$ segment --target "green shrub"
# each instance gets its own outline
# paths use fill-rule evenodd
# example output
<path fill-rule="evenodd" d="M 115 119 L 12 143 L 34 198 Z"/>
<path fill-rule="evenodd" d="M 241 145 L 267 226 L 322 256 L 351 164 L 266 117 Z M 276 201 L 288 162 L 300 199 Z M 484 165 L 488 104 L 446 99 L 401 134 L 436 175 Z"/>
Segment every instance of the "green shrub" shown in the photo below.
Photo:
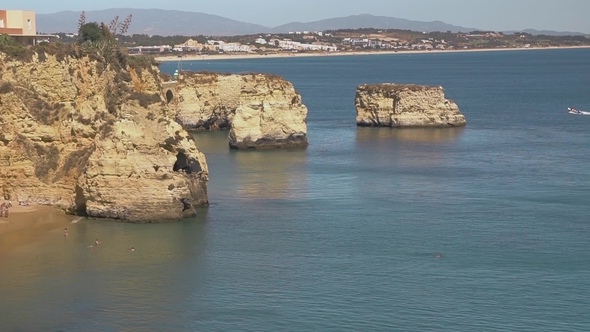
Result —
<path fill-rule="evenodd" d="M 152 104 L 160 102 L 161 100 L 160 96 L 157 94 L 150 94 L 144 93 L 132 92 L 129 96 L 130 101 L 131 100 L 137 100 L 139 103 L 139 105 L 145 108 Z"/>
<path fill-rule="evenodd" d="M 160 73 L 160 78 L 163 82 L 167 82 L 172 81 L 172 76 L 170 74 L 164 73 Z"/>
<path fill-rule="evenodd" d="M 71 44 L 64 44 L 60 42 L 55 43 L 42 43 L 35 46 L 31 48 L 33 52 L 37 53 L 39 57 L 39 61 L 44 62 L 46 59 L 46 55 L 54 55 L 57 61 L 64 61 L 68 57 L 76 57 L 75 53 Z"/>
<path fill-rule="evenodd" d="M 0 44 L 0 52 L 5 53 L 8 59 L 13 60 L 19 61 L 28 62 L 32 61 L 33 52 L 30 48 L 20 45 L 12 45 Z"/>
<path fill-rule="evenodd" d="M 119 71 L 116 75 L 115 79 L 116 81 L 131 82 L 132 80 L 130 73 L 126 71 Z"/>
<path fill-rule="evenodd" d="M 159 66 L 159 63 L 153 58 L 155 57 L 147 56 L 128 56 L 127 61 L 129 68 L 134 69 L 140 78 L 141 78 L 142 73 L 141 75 L 143 69 L 147 69 L 151 71 L 152 66 Z"/>
<path fill-rule="evenodd" d="M 96 65 L 96 71 L 99 76 L 103 73 L 105 69 L 105 65 L 103 63 L 99 62 L 97 62 Z"/>

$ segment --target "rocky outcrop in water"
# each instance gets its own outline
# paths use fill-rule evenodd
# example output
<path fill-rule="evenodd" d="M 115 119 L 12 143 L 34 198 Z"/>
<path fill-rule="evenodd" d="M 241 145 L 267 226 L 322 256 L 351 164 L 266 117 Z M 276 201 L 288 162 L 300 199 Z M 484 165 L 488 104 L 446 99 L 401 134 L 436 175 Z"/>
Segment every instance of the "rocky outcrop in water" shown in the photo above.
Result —
<path fill-rule="evenodd" d="M 56 206 L 69 211 L 94 217 L 111 218 L 135 222 L 147 222 L 181 218 L 194 215 L 198 206 L 207 204 L 208 167 L 204 156 L 197 148 L 191 136 L 176 122 L 163 97 L 158 68 L 151 63 L 140 62 L 139 58 L 119 59 L 115 64 L 96 58 L 44 54 L 40 52 L 27 61 L 10 59 L 4 54 L 0 54 L 0 168 L 0 191 L 6 199 Z"/>
<path fill-rule="evenodd" d="M 357 112 L 357 126 L 412 127 L 454 127 L 466 125 L 466 119 L 454 102 L 445 98 L 443 88 L 439 86 L 434 87 L 428 86 L 388 83 L 372 85 L 367 84 L 358 86 L 355 101 Z"/>
<path fill-rule="evenodd" d="M 307 146 L 307 108 L 302 104 L 301 97 L 295 90 L 292 84 L 278 76 L 262 74 L 243 74 L 239 75 L 210 73 L 184 73 L 173 93 L 174 97 L 171 103 L 177 108 L 177 121 L 187 130 L 229 129 L 229 148 L 240 149 L 253 149 L 303 147 Z"/>

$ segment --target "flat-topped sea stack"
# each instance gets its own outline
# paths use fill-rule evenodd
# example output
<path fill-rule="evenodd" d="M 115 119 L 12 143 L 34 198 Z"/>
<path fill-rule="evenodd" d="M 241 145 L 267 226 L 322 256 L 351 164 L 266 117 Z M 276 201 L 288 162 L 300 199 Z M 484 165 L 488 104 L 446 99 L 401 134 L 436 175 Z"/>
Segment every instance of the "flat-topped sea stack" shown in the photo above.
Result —
<path fill-rule="evenodd" d="M 437 86 L 427 86 L 389 83 L 372 85 L 368 84 L 360 85 L 357 89 L 355 101 L 357 112 L 357 126 L 404 127 L 457 127 L 466 125 L 466 119 L 454 102 L 445 98 L 443 87 Z"/>
<path fill-rule="evenodd" d="M 81 49 L 63 45 L 53 49 L 40 47 L 34 52 L 16 57 L 0 53 L 0 167 L 0 192 L 4 199 L 54 206 L 71 212 L 98 218 L 110 218 L 133 222 L 147 222 L 172 220 L 195 215 L 196 207 L 208 204 L 207 191 L 208 169 L 205 157 L 197 148 L 191 136 L 176 122 L 165 101 L 157 67 L 149 59 L 129 58 L 123 55 L 108 60 L 95 52 L 80 54 Z"/>
<path fill-rule="evenodd" d="M 301 97 L 291 83 L 276 75 L 254 74 L 184 73 L 176 88 L 176 96 L 171 103 L 177 107 L 177 121 L 187 130 L 229 129 L 229 146 L 233 149 L 261 149 L 306 147 L 308 143 L 307 138 L 307 108 L 302 103 Z"/>

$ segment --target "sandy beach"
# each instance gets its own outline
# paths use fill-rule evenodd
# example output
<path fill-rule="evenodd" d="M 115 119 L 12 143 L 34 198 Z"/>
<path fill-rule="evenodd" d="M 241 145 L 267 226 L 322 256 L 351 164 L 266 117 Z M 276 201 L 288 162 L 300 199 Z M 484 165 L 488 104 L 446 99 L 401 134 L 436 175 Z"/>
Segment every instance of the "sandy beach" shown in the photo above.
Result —
<path fill-rule="evenodd" d="M 545 50 L 566 49 L 571 49 L 590 48 L 590 45 L 586 46 L 556 47 L 540 47 L 518 48 L 504 48 L 482 49 L 437 50 L 430 51 L 424 50 L 390 51 L 344 52 L 329 52 L 307 53 L 288 53 L 290 52 L 267 54 L 263 55 L 259 54 L 234 54 L 212 55 L 188 55 L 178 56 L 174 55 L 162 56 L 155 56 L 156 60 L 162 62 L 191 61 L 233 60 L 242 59 L 256 59 L 279 58 L 308 57 L 354 56 L 375 55 L 408 54 L 439 54 L 448 53 L 471 52 L 494 52 L 517 51 Z"/>
<path fill-rule="evenodd" d="M 0 217 L 0 253 L 7 251 L 16 247 L 30 242 L 52 230 L 62 227 L 66 227 L 72 221 L 78 217 L 67 215 L 62 211 L 51 207 L 38 205 L 28 206 L 17 206 L 10 207 L 8 219 L 4 216 Z"/>

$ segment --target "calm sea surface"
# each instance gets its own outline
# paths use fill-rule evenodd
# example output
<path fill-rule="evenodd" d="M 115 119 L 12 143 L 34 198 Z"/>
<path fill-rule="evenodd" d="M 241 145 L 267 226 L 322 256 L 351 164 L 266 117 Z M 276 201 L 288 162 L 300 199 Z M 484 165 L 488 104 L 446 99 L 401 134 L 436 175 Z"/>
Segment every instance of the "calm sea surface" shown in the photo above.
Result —
<path fill-rule="evenodd" d="M 590 109 L 590 50 L 550 50 L 542 51 L 435 54 L 185 62 L 182 69 L 233 72 L 265 72 L 278 74 L 293 82 L 308 107 L 309 149 L 292 151 L 229 152 L 226 132 L 194 134 L 198 145 L 206 154 L 210 170 L 209 194 L 212 205 L 194 219 L 170 224 L 140 225 L 84 220 L 71 225 L 67 240 L 58 230 L 0 256 L 0 331 L 396 331 L 590 331 L 590 116 L 568 115 L 566 106 Z M 356 128 L 354 98 L 356 85 L 381 82 L 413 83 L 445 86 L 447 97 L 456 101 L 469 121 L 465 129 L 403 130 Z M 98 237 L 103 242 L 95 253 L 87 247 Z M 173 72 L 177 63 L 162 64 L 163 71 Z"/>

